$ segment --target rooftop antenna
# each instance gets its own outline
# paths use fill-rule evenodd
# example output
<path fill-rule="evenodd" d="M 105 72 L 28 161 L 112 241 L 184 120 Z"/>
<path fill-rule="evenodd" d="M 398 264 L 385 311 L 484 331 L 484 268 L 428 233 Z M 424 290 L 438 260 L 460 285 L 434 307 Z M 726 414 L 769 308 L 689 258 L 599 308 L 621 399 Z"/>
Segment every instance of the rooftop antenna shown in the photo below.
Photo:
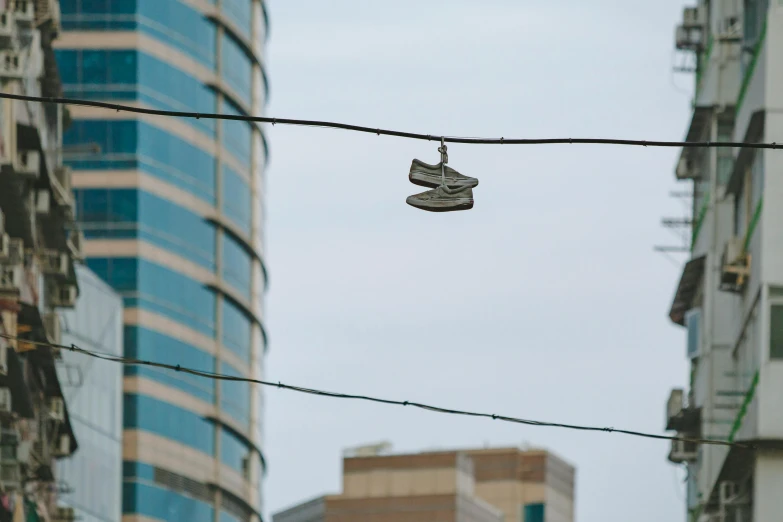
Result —
<path fill-rule="evenodd" d="M 359 446 L 348 448 L 343 450 L 343 455 L 346 458 L 361 457 L 372 457 L 384 455 L 390 453 L 392 446 L 391 442 L 387 441 L 382 441 L 377 443 Z"/>

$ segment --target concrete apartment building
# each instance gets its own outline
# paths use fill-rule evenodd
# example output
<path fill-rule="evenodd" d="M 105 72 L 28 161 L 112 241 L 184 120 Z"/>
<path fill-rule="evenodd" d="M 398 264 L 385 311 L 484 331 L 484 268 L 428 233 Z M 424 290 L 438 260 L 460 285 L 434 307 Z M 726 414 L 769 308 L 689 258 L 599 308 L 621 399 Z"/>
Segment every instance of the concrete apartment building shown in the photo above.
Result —
<path fill-rule="evenodd" d="M 81 236 L 74 224 L 74 201 L 70 190 L 71 171 L 62 164 L 62 130 L 67 114 L 63 107 L 6 99 L 0 101 L 0 332 L 3 336 L 0 340 L 0 520 L 12 520 L 69 522 L 75 519 L 74 509 L 59 504 L 66 486 L 57 473 L 57 462 L 72 455 L 80 449 L 66 398 L 67 383 L 55 370 L 64 360 L 60 351 L 44 344 L 61 342 L 60 312 L 75 307 L 80 291 L 76 262 L 82 257 Z M 52 43 L 61 31 L 58 0 L 1 0 L 0 5 L 0 88 L 5 93 L 35 96 L 60 96 L 61 90 Z"/>
<path fill-rule="evenodd" d="M 84 234 L 86 265 L 119 293 L 123 301 L 123 343 L 126 356 L 250 378 L 262 379 L 266 344 L 263 309 L 267 277 L 263 254 L 263 194 L 267 147 L 260 126 L 245 122 L 166 118 L 73 106 L 63 142 L 72 149 L 65 161 L 72 169 L 77 221 Z M 268 23 L 263 0 L 60 0 L 63 32 L 54 47 L 66 97 L 94 99 L 158 109 L 240 115 L 262 115 L 266 104 L 267 84 L 263 59 Z M 260 385 L 207 379 L 145 367 L 124 367 L 122 520 L 126 521 L 248 522 L 262 518 L 262 484 L 265 468 L 262 437 L 263 399 Z"/>
<path fill-rule="evenodd" d="M 687 329 L 687 355 L 692 366 L 688 389 L 673 390 L 667 405 L 667 429 L 685 436 L 753 443 L 757 449 L 673 442 L 669 459 L 688 468 L 687 505 L 689 522 L 769 522 L 783 520 L 783 306 L 783 181 L 783 151 L 741 147 L 735 150 L 683 148 L 675 176 L 694 185 L 691 257 L 684 267 L 670 311 L 671 321 Z M 696 56 L 696 92 L 686 141 L 783 142 L 783 2 L 776 0 L 712 1 L 686 9 L 677 33 L 677 47 Z"/>
<path fill-rule="evenodd" d="M 574 522 L 575 469 L 547 451 L 534 450 L 524 451 L 517 448 L 498 448 L 457 451 L 429 452 L 411 454 L 345 456 L 343 462 L 343 490 L 341 494 L 317 498 L 274 515 L 272 522 Z"/>

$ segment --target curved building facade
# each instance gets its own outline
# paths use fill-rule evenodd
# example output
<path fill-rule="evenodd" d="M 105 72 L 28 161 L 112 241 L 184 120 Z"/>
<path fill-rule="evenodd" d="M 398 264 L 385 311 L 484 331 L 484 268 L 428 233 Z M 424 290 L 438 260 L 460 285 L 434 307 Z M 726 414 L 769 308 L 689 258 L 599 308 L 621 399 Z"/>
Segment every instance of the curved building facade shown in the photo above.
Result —
<path fill-rule="evenodd" d="M 266 338 L 263 322 L 266 273 L 263 254 L 264 174 L 268 151 L 260 126 L 243 122 L 155 117 L 72 106 L 64 140 L 66 162 L 72 166 L 77 218 L 86 237 L 84 249 L 89 267 L 120 293 L 124 302 L 124 349 L 126 356 L 245 377 L 262 378 Z M 63 31 L 57 42 L 57 56 L 65 97 L 106 100 L 159 109 L 237 114 L 263 114 L 268 88 L 262 59 L 268 24 L 262 0 L 61 0 Z M 259 385 L 213 380 L 153 368 L 126 366 L 123 374 L 123 522 L 158 520 L 200 522 L 259 521 L 262 510 L 261 480 L 265 472 L 262 436 L 263 398 Z"/>

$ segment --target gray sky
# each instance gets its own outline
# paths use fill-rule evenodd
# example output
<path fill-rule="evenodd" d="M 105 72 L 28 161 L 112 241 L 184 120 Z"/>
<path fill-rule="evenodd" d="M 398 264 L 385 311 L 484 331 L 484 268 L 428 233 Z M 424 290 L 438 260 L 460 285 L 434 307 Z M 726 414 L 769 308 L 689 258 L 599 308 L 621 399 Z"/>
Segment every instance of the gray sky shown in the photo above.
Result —
<path fill-rule="evenodd" d="M 268 261 L 270 266 L 268 379 L 301 385 L 553 421 L 662 432 L 668 390 L 687 381 L 684 332 L 668 323 L 667 314 L 681 267 L 651 250 L 655 244 L 682 244 L 659 224 L 663 216 L 683 217 L 684 205 L 667 194 L 678 187 L 672 173 L 677 150 L 603 146 L 449 146 L 450 165 L 481 180 L 472 212 L 428 214 L 405 205 L 406 196 L 424 190 L 406 181 L 411 158 L 437 163 L 437 144 L 337 131 L 277 126 L 268 129 L 271 151 L 267 199 Z M 681 16 L 682 1 L 382 0 L 270 0 L 271 28 L 268 57 L 271 86 L 270 116 L 332 120 L 435 134 L 506 137 L 615 137 L 645 139 L 681 139 L 687 126 L 692 76 L 672 77 L 674 25 Z M 340 491 L 342 447 L 388 439 L 400 450 L 528 443 L 550 449 L 577 466 L 577 519 L 581 522 L 684 521 L 683 472 L 666 462 L 667 443 L 618 435 L 521 426 L 269 390 L 267 394 L 266 448 L 270 470 L 266 483 L 266 509 L 270 513 L 311 497 Z"/>

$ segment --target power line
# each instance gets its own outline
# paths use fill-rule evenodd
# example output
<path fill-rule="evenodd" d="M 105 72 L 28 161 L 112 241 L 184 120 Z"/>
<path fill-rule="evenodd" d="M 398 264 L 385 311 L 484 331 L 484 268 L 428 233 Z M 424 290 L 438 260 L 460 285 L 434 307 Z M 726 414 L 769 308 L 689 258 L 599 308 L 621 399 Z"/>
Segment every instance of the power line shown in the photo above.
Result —
<path fill-rule="evenodd" d="M 203 119 L 245 121 L 249 122 L 339 129 L 357 132 L 429 141 L 440 141 L 442 136 L 444 141 L 450 143 L 496 145 L 529 145 L 574 144 L 621 145 L 650 147 L 727 148 L 772 149 L 783 149 L 783 144 L 771 143 L 719 142 L 689 142 L 588 138 L 507 139 L 503 137 L 499 138 L 484 138 L 445 136 L 437 134 L 424 134 L 369 127 L 336 122 L 224 114 L 161 110 L 123 105 L 99 101 L 54 97 L 42 97 L 5 93 L 0 93 L 1 98 L 33 102 L 96 107 L 114 110 L 118 112 L 127 112 L 160 116 Z"/>
<path fill-rule="evenodd" d="M 621 429 L 539 421 L 486 413 L 440 407 L 417 402 L 387 399 L 363 395 L 333 392 L 268 381 L 233 376 L 212 372 L 203 371 L 181 366 L 119 356 L 103 352 L 83 349 L 73 344 L 68 346 L 50 343 L 36 342 L 0 333 L 0 337 L 12 340 L 16 340 L 38 346 L 67 350 L 109 361 L 130 365 L 156 367 L 217 380 L 245 382 L 303 393 L 339 399 L 349 399 L 390 405 L 411 407 L 438 413 L 483 418 L 533 426 L 549 427 L 594 432 L 617 433 L 633 436 L 653 439 L 735 447 L 747 449 L 756 449 L 755 445 L 712 439 L 707 439 L 662 435 L 630 430 Z"/>

